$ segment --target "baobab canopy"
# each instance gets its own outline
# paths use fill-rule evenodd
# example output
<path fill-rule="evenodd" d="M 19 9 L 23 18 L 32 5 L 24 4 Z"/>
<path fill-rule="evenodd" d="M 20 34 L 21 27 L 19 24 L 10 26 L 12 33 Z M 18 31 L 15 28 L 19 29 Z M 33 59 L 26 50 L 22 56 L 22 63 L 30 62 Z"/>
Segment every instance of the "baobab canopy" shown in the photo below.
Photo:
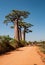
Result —
<path fill-rule="evenodd" d="M 4 23 L 8 23 L 9 21 L 14 22 L 15 19 L 22 20 L 20 19 L 27 18 L 30 13 L 26 11 L 14 10 L 12 10 L 11 13 L 10 13 L 7 15 L 5 17 L 6 20 L 4 20 Z"/>

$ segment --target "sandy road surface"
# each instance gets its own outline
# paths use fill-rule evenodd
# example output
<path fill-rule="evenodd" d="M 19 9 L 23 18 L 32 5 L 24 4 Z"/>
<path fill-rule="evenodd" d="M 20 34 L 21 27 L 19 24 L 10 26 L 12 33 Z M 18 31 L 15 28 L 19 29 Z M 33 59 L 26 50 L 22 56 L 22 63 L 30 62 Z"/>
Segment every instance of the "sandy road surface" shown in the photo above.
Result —
<path fill-rule="evenodd" d="M 30 47 L 31 46 L 27 47 L 20 48 L 16 51 L 13 51 L 6 54 L 2 56 L 0 56 L 0 65 L 44 65 L 44 64 L 41 59 L 39 54 L 37 53 L 36 49 L 37 48 L 32 46 Z"/>

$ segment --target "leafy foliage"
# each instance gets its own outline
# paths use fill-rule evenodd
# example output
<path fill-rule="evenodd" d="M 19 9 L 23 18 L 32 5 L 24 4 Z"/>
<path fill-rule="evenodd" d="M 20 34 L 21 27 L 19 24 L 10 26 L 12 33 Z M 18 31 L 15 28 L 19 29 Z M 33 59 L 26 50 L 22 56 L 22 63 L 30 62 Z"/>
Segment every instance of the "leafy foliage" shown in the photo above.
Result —
<path fill-rule="evenodd" d="M 19 47 L 23 47 L 27 45 L 27 42 L 23 40 L 22 39 L 19 43 Z"/>
<path fill-rule="evenodd" d="M 18 48 L 18 41 L 14 39 L 12 39 L 11 41 L 10 39 L 10 44 L 14 49 Z"/>
<path fill-rule="evenodd" d="M 10 35 L 6 36 L 0 36 L 0 53 L 4 53 L 12 49 L 14 48 L 10 45 L 10 40 L 13 39 L 8 36 Z"/>
<path fill-rule="evenodd" d="M 26 11 L 14 10 L 12 10 L 12 12 L 5 16 L 5 18 L 4 23 L 7 24 L 10 22 L 13 22 L 13 24 L 15 19 L 22 20 L 23 18 L 27 18 L 30 13 Z"/>
<path fill-rule="evenodd" d="M 0 36 L 0 54 L 2 54 L 9 51 L 13 50 L 19 47 L 22 47 L 27 45 L 27 42 L 25 41 L 18 41 L 14 39 L 9 37 L 9 35 L 7 36 Z"/>

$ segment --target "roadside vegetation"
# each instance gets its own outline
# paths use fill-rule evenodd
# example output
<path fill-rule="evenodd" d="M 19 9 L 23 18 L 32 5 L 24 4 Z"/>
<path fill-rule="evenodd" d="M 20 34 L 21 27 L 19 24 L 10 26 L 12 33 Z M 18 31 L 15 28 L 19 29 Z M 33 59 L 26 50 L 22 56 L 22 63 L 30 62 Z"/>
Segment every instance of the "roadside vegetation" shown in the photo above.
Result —
<path fill-rule="evenodd" d="M 34 45 L 39 47 L 41 52 L 43 52 L 45 55 L 45 41 L 41 41 L 39 42 L 35 41 L 33 42 L 29 41 L 28 43 L 31 45 Z"/>
<path fill-rule="evenodd" d="M 40 42 L 40 47 L 41 53 L 42 51 L 45 55 L 45 41 L 41 41 L 43 42 Z"/>
<path fill-rule="evenodd" d="M 10 37 L 9 36 L 9 35 L 5 36 L 0 36 L 0 54 L 2 54 L 16 49 L 20 47 L 23 47 L 27 45 L 27 42 L 25 41 L 17 41 L 14 39 Z"/>

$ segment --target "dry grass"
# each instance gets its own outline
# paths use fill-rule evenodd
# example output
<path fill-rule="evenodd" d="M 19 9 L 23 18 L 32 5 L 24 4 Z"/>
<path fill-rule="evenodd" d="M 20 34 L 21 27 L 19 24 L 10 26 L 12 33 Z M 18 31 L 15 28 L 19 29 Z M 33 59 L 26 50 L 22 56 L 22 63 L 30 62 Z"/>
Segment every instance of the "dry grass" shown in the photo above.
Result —
<path fill-rule="evenodd" d="M 45 55 L 44 51 L 45 51 L 43 48 L 39 47 L 37 47 L 37 51 L 39 55 L 40 55 L 43 62 L 45 63 Z"/>

